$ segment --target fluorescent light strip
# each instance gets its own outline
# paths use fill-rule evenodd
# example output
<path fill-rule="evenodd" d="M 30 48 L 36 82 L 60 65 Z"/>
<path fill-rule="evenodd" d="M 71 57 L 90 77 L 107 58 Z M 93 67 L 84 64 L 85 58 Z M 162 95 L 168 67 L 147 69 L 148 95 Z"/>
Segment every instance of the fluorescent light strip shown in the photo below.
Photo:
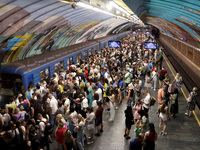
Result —
<path fill-rule="evenodd" d="M 141 21 L 136 15 L 132 15 L 120 6 L 116 3 L 114 1 L 110 1 L 109 4 L 113 6 L 117 9 L 124 13 L 129 17 L 131 17 L 134 21 L 138 22 L 138 21 L 142 22 Z"/>
<path fill-rule="evenodd" d="M 125 10 L 113 1 L 110 1 L 109 4 L 110 4 L 119 10 L 126 14 L 126 15 L 130 15 L 130 13 Z"/>
<path fill-rule="evenodd" d="M 118 18 L 124 19 L 125 20 L 130 21 L 130 20 L 126 18 L 121 16 L 117 16 L 116 15 L 109 12 L 103 10 L 95 7 L 91 5 L 81 2 L 77 2 L 77 4 L 78 6 L 93 10 L 94 11 L 100 12 L 106 14 L 113 16 L 116 16 Z"/>
<path fill-rule="evenodd" d="M 106 14 L 113 16 L 115 15 L 111 13 L 103 10 L 95 7 L 91 5 L 81 2 L 77 2 L 77 4 L 78 6 L 87 8 L 92 10 Z"/>

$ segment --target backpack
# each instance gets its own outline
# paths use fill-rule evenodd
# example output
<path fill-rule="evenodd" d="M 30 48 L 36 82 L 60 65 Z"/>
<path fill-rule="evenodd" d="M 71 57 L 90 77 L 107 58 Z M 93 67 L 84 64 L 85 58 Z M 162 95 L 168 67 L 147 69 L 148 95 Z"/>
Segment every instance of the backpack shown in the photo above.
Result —
<path fill-rule="evenodd" d="M 151 95 L 150 102 L 151 100 L 150 105 L 151 106 L 153 106 L 155 104 L 156 100 L 156 98 L 152 96 Z"/>
<path fill-rule="evenodd" d="M 51 122 L 47 121 L 41 121 L 44 122 L 45 126 L 44 134 L 46 135 L 50 135 L 52 133 L 53 129 L 53 124 L 52 126 Z"/>
<path fill-rule="evenodd" d="M 163 81 L 162 80 L 164 79 L 164 75 L 162 71 L 162 69 L 159 77 L 159 80 Z"/>
<path fill-rule="evenodd" d="M 142 72 L 142 75 L 145 75 L 147 71 L 146 67 L 143 67 L 142 70 L 141 74 Z"/>

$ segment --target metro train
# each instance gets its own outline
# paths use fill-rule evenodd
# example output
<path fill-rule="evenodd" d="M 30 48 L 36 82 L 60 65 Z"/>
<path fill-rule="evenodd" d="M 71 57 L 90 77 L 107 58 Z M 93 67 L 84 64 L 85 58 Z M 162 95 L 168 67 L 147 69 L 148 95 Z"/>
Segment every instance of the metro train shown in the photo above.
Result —
<path fill-rule="evenodd" d="M 38 82 L 42 82 L 43 81 L 45 76 L 47 75 L 51 78 L 53 76 L 54 72 L 59 72 L 62 68 L 62 70 L 66 70 L 68 66 L 74 63 L 74 64 L 79 63 L 80 59 L 84 60 L 89 56 L 100 51 L 102 49 L 108 46 L 108 41 L 113 40 L 117 40 L 121 39 L 131 32 L 132 31 L 127 31 L 125 32 L 113 35 L 109 35 L 105 37 L 96 39 L 82 43 L 77 44 L 73 45 L 53 51 L 47 52 L 43 54 L 37 55 L 10 63 L 8 64 L 3 65 L 0 69 L 0 96 L 5 95 L 12 95 L 16 93 L 18 91 L 27 90 L 28 86 L 35 87 Z"/>

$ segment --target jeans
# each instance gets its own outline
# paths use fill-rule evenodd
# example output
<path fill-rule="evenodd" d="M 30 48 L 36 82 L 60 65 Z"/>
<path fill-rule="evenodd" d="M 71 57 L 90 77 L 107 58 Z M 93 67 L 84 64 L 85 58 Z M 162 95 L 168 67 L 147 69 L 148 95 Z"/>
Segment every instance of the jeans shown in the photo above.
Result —
<path fill-rule="evenodd" d="M 54 125 L 55 115 L 56 114 L 51 114 L 50 118 L 50 122 L 52 126 Z"/>

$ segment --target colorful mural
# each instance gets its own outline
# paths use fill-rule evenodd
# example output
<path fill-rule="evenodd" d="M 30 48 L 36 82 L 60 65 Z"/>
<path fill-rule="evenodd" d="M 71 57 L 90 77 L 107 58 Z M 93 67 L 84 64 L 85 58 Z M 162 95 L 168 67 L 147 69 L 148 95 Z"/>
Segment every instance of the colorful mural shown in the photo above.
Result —
<path fill-rule="evenodd" d="M 143 22 L 157 27 L 164 33 L 171 36 L 179 39 L 183 41 L 196 47 L 200 48 L 200 42 L 199 44 L 200 38 L 199 32 L 200 24 L 200 9 L 199 0 L 123 0 L 131 9 L 133 12 L 141 18 Z"/>
<path fill-rule="evenodd" d="M 101 13 L 78 6 L 74 9 L 72 8 L 70 4 L 64 3 L 60 1 L 54 0 L 40 0 L 42 1 L 34 0 L 14 0 L 1 0 L 0 7 L 0 62 L 2 65 L 17 60 L 44 53 L 48 51 L 52 51 L 57 49 L 71 45 L 89 40 L 105 36 L 112 30 L 116 27 L 127 22 L 121 19 L 118 19 L 110 15 Z"/>

